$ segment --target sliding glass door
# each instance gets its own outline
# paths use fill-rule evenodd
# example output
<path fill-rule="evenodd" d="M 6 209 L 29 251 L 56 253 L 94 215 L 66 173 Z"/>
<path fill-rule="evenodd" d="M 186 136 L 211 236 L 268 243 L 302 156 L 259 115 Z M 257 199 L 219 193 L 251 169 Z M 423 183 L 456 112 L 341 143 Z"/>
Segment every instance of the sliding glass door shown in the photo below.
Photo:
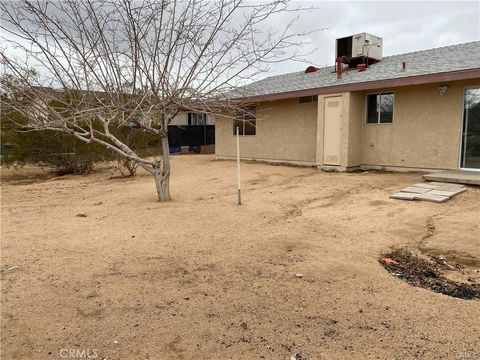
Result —
<path fill-rule="evenodd" d="M 461 160 L 460 167 L 468 169 L 480 169 L 480 87 L 476 87 L 474 88 L 466 88 L 464 96 L 464 107 L 463 124 L 462 139 Z"/>

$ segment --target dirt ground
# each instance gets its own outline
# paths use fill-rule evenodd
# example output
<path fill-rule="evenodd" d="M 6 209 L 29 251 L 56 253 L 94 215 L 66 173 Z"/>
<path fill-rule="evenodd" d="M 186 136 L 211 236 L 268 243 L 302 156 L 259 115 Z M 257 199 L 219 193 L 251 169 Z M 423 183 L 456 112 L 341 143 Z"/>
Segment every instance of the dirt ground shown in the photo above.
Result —
<path fill-rule="evenodd" d="M 1 331 L 2 359 L 54 359 L 86 357 L 104 359 L 291 359 L 475 359 L 480 359 L 480 301 L 458 299 L 413 286 L 388 273 L 378 261 L 379 254 L 398 246 L 440 254 L 468 265 L 469 276 L 480 276 L 480 188 L 468 187 L 468 191 L 443 204 L 389 200 L 389 194 L 422 180 L 419 174 L 373 173 L 325 173 L 314 169 L 242 163 L 244 205 L 236 205 L 235 162 L 214 160 L 213 156 L 177 156 L 173 158 L 171 190 L 174 200 L 168 203 L 156 202 L 153 178 L 143 172 L 134 178 L 112 178 L 113 169 L 104 169 L 88 176 L 55 177 L 37 168 L 3 169 L 1 216 Z"/>

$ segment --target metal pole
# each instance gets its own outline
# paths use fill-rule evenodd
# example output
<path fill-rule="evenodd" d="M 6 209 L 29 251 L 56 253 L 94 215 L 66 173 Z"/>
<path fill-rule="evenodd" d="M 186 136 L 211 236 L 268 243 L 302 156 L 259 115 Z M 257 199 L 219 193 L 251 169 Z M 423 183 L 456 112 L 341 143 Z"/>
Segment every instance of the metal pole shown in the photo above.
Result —
<path fill-rule="evenodd" d="M 204 124 L 204 151 L 205 151 L 207 143 L 207 139 L 206 141 L 207 136 L 207 132 L 206 128 L 207 124 L 207 116 L 209 115 L 205 114 L 204 122 L 203 126 Z"/>
<path fill-rule="evenodd" d="M 239 127 L 236 127 L 236 138 L 237 158 L 237 191 L 238 201 L 238 205 L 241 205 L 241 190 L 240 171 L 240 154 L 239 135 Z"/>

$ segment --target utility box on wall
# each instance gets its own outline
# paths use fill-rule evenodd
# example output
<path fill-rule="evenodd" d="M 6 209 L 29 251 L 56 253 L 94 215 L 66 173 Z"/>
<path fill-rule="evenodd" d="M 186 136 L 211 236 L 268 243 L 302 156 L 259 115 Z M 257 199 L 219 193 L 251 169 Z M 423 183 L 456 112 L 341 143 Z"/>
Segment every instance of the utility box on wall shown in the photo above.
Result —
<path fill-rule="evenodd" d="M 382 60 L 383 39 L 380 37 L 366 33 L 361 33 L 354 35 L 337 39 L 336 42 L 336 58 L 345 57 L 347 63 L 352 61 L 356 62 L 360 59 L 368 58 L 375 62 Z"/>

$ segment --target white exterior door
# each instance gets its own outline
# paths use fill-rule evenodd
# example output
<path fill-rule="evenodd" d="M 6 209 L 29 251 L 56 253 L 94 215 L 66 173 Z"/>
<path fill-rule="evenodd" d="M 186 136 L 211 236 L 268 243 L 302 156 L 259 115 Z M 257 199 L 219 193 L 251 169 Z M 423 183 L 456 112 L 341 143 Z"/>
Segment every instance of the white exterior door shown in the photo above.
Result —
<path fill-rule="evenodd" d="M 340 165 L 341 139 L 342 113 L 342 96 L 336 96 L 334 97 L 329 97 L 325 98 L 324 107 L 324 138 L 323 163 L 326 165 Z"/>

